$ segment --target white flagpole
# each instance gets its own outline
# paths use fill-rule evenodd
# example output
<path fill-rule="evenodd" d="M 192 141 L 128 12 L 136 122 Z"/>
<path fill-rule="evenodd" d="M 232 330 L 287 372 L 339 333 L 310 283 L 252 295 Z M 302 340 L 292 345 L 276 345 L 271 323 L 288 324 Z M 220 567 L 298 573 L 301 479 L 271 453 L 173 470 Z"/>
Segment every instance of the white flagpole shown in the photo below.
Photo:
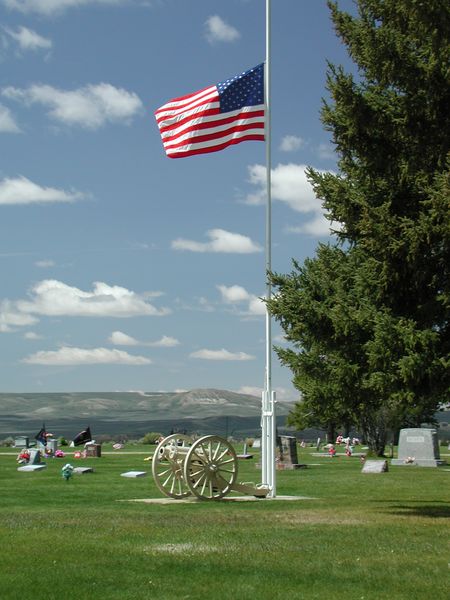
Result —
<path fill-rule="evenodd" d="M 266 352 L 265 385 L 262 397 L 262 417 L 261 421 L 262 431 L 262 446 L 261 450 L 262 456 L 262 483 L 269 486 L 269 497 L 275 497 L 276 491 L 275 447 L 276 441 L 275 394 L 272 390 L 272 353 L 271 318 L 268 310 L 266 308 Z M 265 262 L 266 277 L 271 268 L 271 135 L 271 107 L 270 103 L 271 91 L 270 56 L 271 28 L 271 0 L 266 0 L 266 41 L 265 80 L 265 110 L 266 170 L 266 187 L 267 191 L 266 206 L 266 221 Z M 271 285 L 267 281 L 266 298 L 270 299 L 272 294 Z"/>

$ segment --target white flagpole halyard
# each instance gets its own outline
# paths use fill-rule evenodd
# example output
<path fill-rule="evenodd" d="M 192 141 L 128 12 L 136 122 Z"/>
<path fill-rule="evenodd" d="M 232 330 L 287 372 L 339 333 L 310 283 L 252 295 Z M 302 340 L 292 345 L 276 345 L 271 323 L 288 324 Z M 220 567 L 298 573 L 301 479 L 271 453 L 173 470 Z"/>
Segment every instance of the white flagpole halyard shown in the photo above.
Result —
<path fill-rule="evenodd" d="M 272 389 L 272 356 L 271 321 L 270 314 L 266 307 L 266 351 L 265 384 L 262 396 L 262 416 L 261 420 L 262 436 L 261 458 L 262 474 L 262 483 L 269 487 L 269 497 L 276 497 L 276 480 L 275 457 L 276 435 L 275 394 Z M 270 70 L 271 14 L 271 0 L 266 0 L 266 38 L 265 83 L 265 117 L 266 163 L 266 227 L 265 250 L 265 268 L 266 276 L 271 270 L 271 140 L 271 74 Z M 266 299 L 270 299 L 272 294 L 270 282 L 267 282 L 266 293 Z"/>

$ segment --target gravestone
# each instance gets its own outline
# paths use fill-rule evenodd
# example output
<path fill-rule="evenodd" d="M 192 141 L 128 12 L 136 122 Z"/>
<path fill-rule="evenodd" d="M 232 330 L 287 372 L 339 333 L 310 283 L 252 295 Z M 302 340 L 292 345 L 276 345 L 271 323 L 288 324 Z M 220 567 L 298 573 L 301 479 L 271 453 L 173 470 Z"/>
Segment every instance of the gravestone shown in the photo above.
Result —
<path fill-rule="evenodd" d="M 52 440 L 47 440 L 47 446 L 53 454 L 55 453 L 58 448 L 58 440 L 56 439 L 50 439 Z"/>
<path fill-rule="evenodd" d="M 28 465 L 37 465 L 41 464 L 41 454 L 40 450 L 34 449 L 33 449 L 29 451 L 29 456 Z"/>
<path fill-rule="evenodd" d="M 101 445 L 99 444 L 87 444 L 85 447 L 85 456 L 88 457 L 101 457 Z"/>
<path fill-rule="evenodd" d="M 382 473 L 388 471 L 388 464 L 386 460 L 365 460 L 362 470 L 362 473 Z"/>
<path fill-rule="evenodd" d="M 242 459 L 249 459 L 253 458 L 253 455 L 248 453 L 247 448 L 247 443 L 244 443 L 244 446 L 243 453 L 237 455 L 237 458 Z"/>
<path fill-rule="evenodd" d="M 277 458 L 276 467 L 280 470 L 298 469 L 304 466 L 298 463 L 297 448 L 297 439 L 293 436 L 279 436 L 277 446 L 276 456 Z"/>
<path fill-rule="evenodd" d="M 91 467 L 76 467 L 73 469 L 73 473 L 76 474 L 80 474 L 93 473 L 94 471 L 95 470 Z"/>
<path fill-rule="evenodd" d="M 147 476 L 147 472 L 141 471 L 130 471 L 121 474 L 122 477 L 133 478 L 142 477 Z"/>
<path fill-rule="evenodd" d="M 398 451 L 398 458 L 391 461 L 391 465 L 401 465 L 403 466 L 414 465 L 430 467 L 444 466 L 446 462 L 440 459 L 437 431 L 435 429 L 413 428 L 403 429 L 400 432 Z"/>
<path fill-rule="evenodd" d="M 16 436 L 14 444 L 15 448 L 20 448 L 18 449 L 25 448 L 29 448 L 29 437 L 25 436 Z"/>
<path fill-rule="evenodd" d="M 39 463 L 41 464 L 30 464 L 19 467 L 18 468 L 17 470 L 23 472 L 28 472 L 39 471 L 44 469 L 48 466 L 44 463 Z"/>

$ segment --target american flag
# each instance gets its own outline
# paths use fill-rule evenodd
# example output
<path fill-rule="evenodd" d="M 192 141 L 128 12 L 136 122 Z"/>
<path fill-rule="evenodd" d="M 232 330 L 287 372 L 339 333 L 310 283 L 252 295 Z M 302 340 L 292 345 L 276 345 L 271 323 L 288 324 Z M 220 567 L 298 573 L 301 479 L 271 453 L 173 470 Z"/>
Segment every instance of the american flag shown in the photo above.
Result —
<path fill-rule="evenodd" d="M 46 446 L 47 442 L 47 435 L 45 427 L 45 425 L 44 423 L 42 427 L 35 437 L 35 439 L 43 445 Z"/>
<path fill-rule="evenodd" d="M 179 158 L 199 154 L 219 151 L 231 145 L 250 140 L 264 141 L 264 117 L 265 113 L 264 96 L 264 63 L 227 80 L 187 95 L 171 100 L 154 112 L 167 156 L 171 158 Z"/>

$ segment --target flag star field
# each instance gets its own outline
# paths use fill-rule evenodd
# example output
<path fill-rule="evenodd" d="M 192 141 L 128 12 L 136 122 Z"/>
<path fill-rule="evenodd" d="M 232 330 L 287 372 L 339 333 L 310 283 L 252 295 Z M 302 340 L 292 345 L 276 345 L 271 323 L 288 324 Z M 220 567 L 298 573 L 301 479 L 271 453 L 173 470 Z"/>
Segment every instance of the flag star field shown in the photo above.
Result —
<path fill-rule="evenodd" d="M 223 82 L 217 84 L 220 101 L 220 112 L 226 112 L 232 111 L 244 106 L 249 106 L 262 105 L 264 102 L 264 65 L 262 64 L 250 70 Z"/>
<path fill-rule="evenodd" d="M 264 385 L 265 353 L 265 237 L 266 161 L 264 85 L 265 38 L 265 0 L 77 0 L 0 0 L 0 392 L 178 391 L 199 388 L 215 388 L 259 395 Z M 337 159 L 331 139 L 319 120 L 322 100 L 327 98 L 326 81 L 327 60 L 355 72 L 345 48 L 335 36 L 325 0 L 285 0 L 272 2 L 271 85 L 272 211 L 272 270 L 289 273 L 293 261 L 314 256 L 316 245 L 333 241 L 329 223 L 308 182 L 305 170 L 337 171 Z M 291 373 L 273 356 L 272 386 L 281 400 L 297 400 Z M 273 323 L 273 344 L 286 347 L 280 326 Z M 339 5 L 350 12 L 355 11 L 352 0 L 340 0 Z"/>

